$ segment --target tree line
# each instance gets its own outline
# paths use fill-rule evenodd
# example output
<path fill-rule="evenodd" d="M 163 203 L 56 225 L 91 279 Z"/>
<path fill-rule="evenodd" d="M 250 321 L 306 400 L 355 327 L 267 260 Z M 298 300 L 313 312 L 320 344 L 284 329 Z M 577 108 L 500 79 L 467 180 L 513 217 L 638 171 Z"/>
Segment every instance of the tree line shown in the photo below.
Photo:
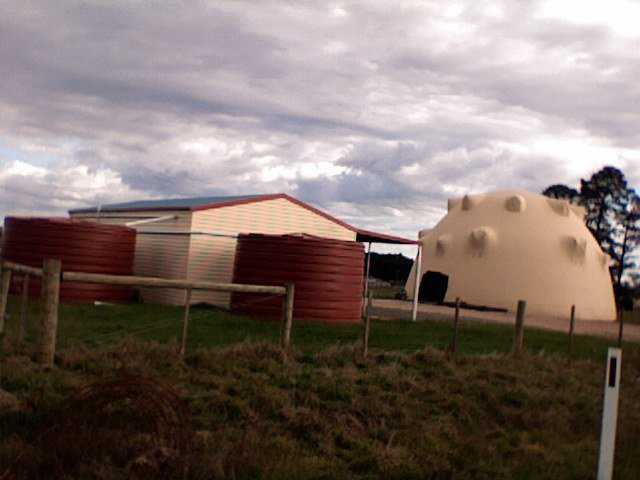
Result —
<path fill-rule="evenodd" d="M 623 302 L 628 309 L 632 297 L 640 288 L 640 273 L 635 255 L 640 247 L 640 197 L 634 188 L 630 186 L 622 171 L 612 166 L 605 166 L 586 179 L 581 179 L 578 189 L 562 184 L 555 184 L 546 188 L 542 193 L 549 197 L 566 200 L 584 207 L 586 211 L 585 223 L 600 246 L 611 258 L 610 270 L 616 293 L 616 299 Z"/>
<path fill-rule="evenodd" d="M 370 268 L 370 277 L 376 278 L 382 280 L 395 284 L 401 284 L 405 282 L 408 277 L 413 264 L 413 260 L 401 254 L 379 254 L 371 251 Z"/>

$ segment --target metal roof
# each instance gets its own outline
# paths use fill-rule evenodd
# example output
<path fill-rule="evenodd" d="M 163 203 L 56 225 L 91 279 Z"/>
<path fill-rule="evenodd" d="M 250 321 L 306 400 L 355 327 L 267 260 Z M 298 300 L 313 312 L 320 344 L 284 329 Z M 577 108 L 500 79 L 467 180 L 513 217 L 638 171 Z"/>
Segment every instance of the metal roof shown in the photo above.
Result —
<path fill-rule="evenodd" d="M 265 195 L 244 195 L 242 196 L 215 196 L 184 198 L 175 198 L 155 200 L 142 200 L 127 202 L 102 205 L 99 207 L 93 207 L 70 210 L 70 213 L 91 213 L 99 211 L 107 212 L 139 210 L 191 210 L 197 207 L 208 206 L 213 206 L 230 202 L 237 202 L 256 199 Z"/>
<path fill-rule="evenodd" d="M 69 214 L 107 212 L 142 211 L 168 211 L 183 210 L 194 211 L 211 209 L 283 198 L 317 214 L 356 233 L 356 241 L 363 242 L 398 244 L 417 244 L 417 241 L 391 235 L 364 230 L 346 223 L 302 201 L 283 193 L 265 194 L 237 196 L 219 196 L 169 199 L 157 200 L 146 200 L 104 205 L 98 207 L 70 210 Z"/>

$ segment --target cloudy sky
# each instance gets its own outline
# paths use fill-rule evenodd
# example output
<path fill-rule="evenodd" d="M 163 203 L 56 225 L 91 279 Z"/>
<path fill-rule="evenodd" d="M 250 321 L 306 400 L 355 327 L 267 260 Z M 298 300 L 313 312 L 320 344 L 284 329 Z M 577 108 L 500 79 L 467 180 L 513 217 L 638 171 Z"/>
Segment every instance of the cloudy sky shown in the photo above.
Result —
<path fill-rule="evenodd" d="M 69 208 L 140 198 L 286 192 L 359 226 L 414 237 L 418 229 L 432 225 L 443 213 L 447 197 L 499 188 L 524 188 L 537 192 L 553 182 L 573 184 L 607 163 L 622 168 L 634 187 L 640 186 L 640 3 L 629 1 L 391 1 L 387 2 L 223 1 L 0 1 L 0 218 L 12 214 L 64 214 Z"/>

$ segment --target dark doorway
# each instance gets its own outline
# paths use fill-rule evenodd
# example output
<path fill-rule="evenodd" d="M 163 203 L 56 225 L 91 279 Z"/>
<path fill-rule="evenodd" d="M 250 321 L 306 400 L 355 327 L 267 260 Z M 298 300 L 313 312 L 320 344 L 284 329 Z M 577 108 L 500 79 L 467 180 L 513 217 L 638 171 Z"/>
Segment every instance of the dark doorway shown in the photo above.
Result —
<path fill-rule="evenodd" d="M 420 285 L 418 300 L 422 302 L 442 303 L 444 301 L 448 286 L 448 276 L 440 272 L 428 271 L 423 276 Z"/>

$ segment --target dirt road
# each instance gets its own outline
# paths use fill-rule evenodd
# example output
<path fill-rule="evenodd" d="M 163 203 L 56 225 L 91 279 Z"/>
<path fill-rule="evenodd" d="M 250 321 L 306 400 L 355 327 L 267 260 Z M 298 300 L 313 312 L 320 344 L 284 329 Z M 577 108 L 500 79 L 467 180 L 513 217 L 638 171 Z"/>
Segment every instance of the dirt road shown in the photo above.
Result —
<path fill-rule="evenodd" d="M 386 319 L 410 318 L 412 306 L 411 302 L 397 300 L 373 299 L 373 315 Z M 617 339 L 619 326 L 617 322 L 591 321 L 580 321 L 578 312 L 575 334 L 581 334 L 599 336 Z M 487 312 L 461 309 L 461 318 L 466 320 L 514 325 L 515 313 Z M 568 313 L 566 318 L 548 317 L 542 317 L 527 315 L 525 321 L 526 326 L 558 331 L 567 332 L 569 324 Z M 428 318 L 434 320 L 452 321 L 453 313 L 453 308 L 444 306 L 421 304 L 418 310 L 418 319 Z M 634 324 L 624 324 L 624 340 L 640 342 L 640 325 Z"/>

